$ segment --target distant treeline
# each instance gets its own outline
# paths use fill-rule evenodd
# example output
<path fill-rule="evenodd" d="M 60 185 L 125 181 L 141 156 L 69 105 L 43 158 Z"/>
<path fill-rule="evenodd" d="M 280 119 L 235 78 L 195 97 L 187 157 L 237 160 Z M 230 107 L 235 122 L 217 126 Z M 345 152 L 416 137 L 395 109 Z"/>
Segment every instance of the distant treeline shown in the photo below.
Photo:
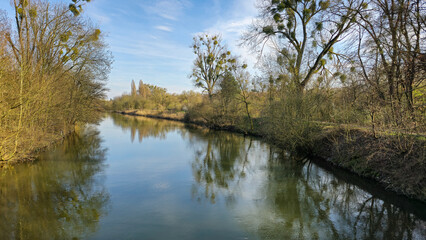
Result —
<path fill-rule="evenodd" d="M 0 10 L 0 161 L 9 161 L 30 157 L 33 152 L 72 131 L 77 124 L 93 121 L 96 117 L 96 109 L 100 108 L 100 101 L 104 98 L 105 90 L 105 82 L 110 69 L 111 61 L 111 56 L 102 38 L 101 31 L 94 26 L 88 18 L 79 15 L 86 0 L 72 1 L 70 5 L 51 3 L 43 1 L 15 0 L 11 2 L 15 10 L 12 22 L 5 12 Z"/>
<path fill-rule="evenodd" d="M 110 103 L 109 107 L 116 111 L 134 109 L 164 111 L 171 111 L 175 112 L 186 111 L 191 107 L 202 102 L 202 94 L 192 91 L 185 91 L 180 94 L 175 94 L 167 93 L 167 89 L 153 85 L 144 83 L 141 79 L 137 87 L 133 79 L 131 82 L 131 90 L 130 94 L 124 94 L 118 97 L 115 97 Z"/>

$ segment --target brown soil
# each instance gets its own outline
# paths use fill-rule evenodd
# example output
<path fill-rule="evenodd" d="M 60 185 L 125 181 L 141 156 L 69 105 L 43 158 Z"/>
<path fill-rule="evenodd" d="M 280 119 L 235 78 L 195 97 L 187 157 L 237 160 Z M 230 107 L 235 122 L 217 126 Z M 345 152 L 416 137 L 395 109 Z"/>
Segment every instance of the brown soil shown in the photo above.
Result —
<path fill-rule="evenodd" d="M 387 189 L 419 200 L 426 201 L 426 160 L 425 145 L 426 141 L 415 136 L 400 136 L 386 135 L 375 138 L 372 134 L 362 130 L 347 130 L 340 128 L 338 129 L 331 129 L 323 132 L 321 136 L 316 139 L 312 149 L 312 155 L 318 156 L 335 165 L 351 171 L 361 176 L 374 179 Z"/>

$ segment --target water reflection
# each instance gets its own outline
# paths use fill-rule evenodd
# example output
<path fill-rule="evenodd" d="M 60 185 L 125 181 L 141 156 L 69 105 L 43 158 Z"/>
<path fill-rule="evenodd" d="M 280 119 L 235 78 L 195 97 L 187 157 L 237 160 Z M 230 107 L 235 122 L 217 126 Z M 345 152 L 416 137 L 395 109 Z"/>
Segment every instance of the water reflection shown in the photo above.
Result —
<path fill-rule="evenodd" d="M 340 180 L 311 162 L 305 163 L 296 157 L 290 156 L 284 152 L 275 153 L 272 149 L 269 155 L 268 166 L 268 178 L 259 194 L 266 196 L 266 200 L 262 203 L 262 207 L 254 210 L 258 212 L 260 218 L 257 222 L 260 236 L 267 239 L 349 239 L 419 239 L 426 234 L 423 221 L 417 217 L 375 197 L 356 186 Z"/>
<path fill-rule="evenodd" d="M 255 238 L 266 239 L 423 239 L 426 235 L 426 204 L 402 200 L 409 210 L 394 205 L 396 195 L 384 197 L 379 194 L 380 190 L 362 188 L 351 183 L 351 178 L 359 179 L 353 176 L 342 178 L 337 176 L 334 169 L 332 174 L 308 160 L 272 147 L 260 141 L 228 133 L 188 127 L 174 122 L 132 117 L 113 115 L 114 124 L 130 131 L 133 139 L 137 133 L 140 142 L 147 137 L 157 137 L 167 140 L 167 132 L 177 130 L 189 148 L 185 156 L 173 156 L 173 158 L 181 158 L 191 155 L 190 165 L 192 176 L 192 187 L 187 191 L 191 193 L 193 201 L 201 206 L 205 203 L 218 209 L 223 203 L 241 228 Z M 160 146 L 166 149 L 171 146 L 165 145 Z"/>
<path fill-rule="evenodd" d="M 192 189 L 192 196 L 199 201 L 205 199 L 214 205 L 217 197 L 223 197 L 231 211 L 238 212 L 237 217 L 247 230 L 263 239 L 422 239 L 426 234 L 425 222 L 418 217 L 372 195 L 355 185 L 343 181 L 307 160 L 280 150 L 269 147 L 256 141 L 233 134 L 218 132 L 206 131 L 202 133 L 191 131 L 192 137 L 190 143 L 195 153 L 192 166 L 195 183 Z M 420 208 L 425 208 L 425 204 L 419 204 Z"/>
<path fill-rule="evenodd" d="M 192 188 L 192 197 L 200 201 L 204 198 L 209 200 L 213 205 L 216 201 L 216 197 L 219 191 L 227 199 L 228 203 L 235 199 L 234 194 L 237 194 L 238 182 L 245 177 L 246 164 L 248 160 L 247 154 L 252 146 L 252 139 L 246 139 L 247 141 L 242 140 L 241 136 L 229 134 L 224 132 L 204 130 L 202 134 L 199 129 L 198 131 L 190 131 L 191 138 L 190 142 L 190 146 L 194 148 L 195 156 L 194 160 L 191 165 L 195 182 Z"/>
<path fill-rule="evenodd" d="M 17 166 L 13 170 L 2 172 L 0 179 L 0 239 L 76 239 L 85 238 L 97 230 L 99 219 L 106 214 L 110 196 L 103 185 L 103 179 L 100 175 L 104 170 L 106 165 L 104 164 L 106 149 L 102 148 L 99 132 L 94 128 L 89 127 L 71 136 L 55 149 L 44 154 L 37 163 Z"/>
<path fill-rule="evenodd" d="M 152 119 L 144 117 L 136 116 L 130 116 L 118 114 L 112 114 L 111 116 L 113 120 L 115 126 L 119 126 L 124 130 L 130 130 L 132 143 L 135 139 L 137 134 L 139 143 L 142 143 L 143 138 L 150 137 L 154 137 L 162 139 L 166 138 L 165 137 L 167 132 L 172 131 L 176 129 L 180 129 L 184 125 L 180 123 L 164 120 L 160 120 Z"/>

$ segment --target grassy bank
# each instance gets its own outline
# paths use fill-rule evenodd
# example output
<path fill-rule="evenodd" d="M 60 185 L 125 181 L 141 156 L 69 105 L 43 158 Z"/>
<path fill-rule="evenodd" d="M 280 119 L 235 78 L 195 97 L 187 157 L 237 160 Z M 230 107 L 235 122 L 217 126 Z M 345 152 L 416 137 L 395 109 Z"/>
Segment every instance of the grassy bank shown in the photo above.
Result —
<path fill-rule="evenodd" d="M 317 129 L 312 135 L 312 140 L 305 144 L 295 146 L 299 151 L 338 167 L 345 169 L 359 176 L 375 180 L 386 189 L 393 192 L 423 201 L 426 201 L 426 164 L 425 159 L 426 139 L 424 136 L 412 135 L 393 135 L 389 133 L 379 133 L 375 136 L 366 130 L 340 125 L 333 126 L 322 124 Z M 194 124 L 214 129 L 224 130 L 256 136 L 260 136 L 272 143 L 285 148 L 287 144 L 281 139 L 274 137 L 268 136 L 262 132 L 261 120 L 255 119 L 255 127 L 252 131 L 229 125 L 214 125 L 203 119 L 191 119 L 182 112 L 176 113 L 164 111 L 125 110 L 118 113 L 129 115 L 141 116 L 185 122 Z"/>

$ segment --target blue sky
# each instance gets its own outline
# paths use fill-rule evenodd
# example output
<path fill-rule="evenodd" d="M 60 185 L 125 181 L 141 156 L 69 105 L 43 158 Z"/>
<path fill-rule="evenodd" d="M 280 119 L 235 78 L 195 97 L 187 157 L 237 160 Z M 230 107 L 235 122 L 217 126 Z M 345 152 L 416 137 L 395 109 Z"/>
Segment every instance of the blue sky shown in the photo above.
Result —
<path fill-rule="evenodd" d="M 107 86 L 110 90 L 108 94 L 110 98 L 130 91 L 130 83 L 133 78 L 137 83 L 140 79 L 147 83 L 167 88 L 169 92 L 179 93 L 184 90 L 196 90 L 188 76 L 191 72 L 192 64 L 194 57 L 190 47 L 194 35 L 201 32 L 220 33 L 225 42 L 232 52 L 245 58 L 249 64 L 254 62 L 254 56 L 250 56 L 247 50 L 238 46 L 240 35 L 252 21 L 257 14 L 257 10 L 255 6 L 256 0 L 93 0 L 84 7 L 84 14 L 90 17 L 106 35 L 106 40 L 114 57 L 114 62 Z M 0 9 L 6 9 L 10 17 L 12 9 L 8 0 L 0 0 Z M 63 0 L 62 2 L 68 3 L 72 0 Z"/>

